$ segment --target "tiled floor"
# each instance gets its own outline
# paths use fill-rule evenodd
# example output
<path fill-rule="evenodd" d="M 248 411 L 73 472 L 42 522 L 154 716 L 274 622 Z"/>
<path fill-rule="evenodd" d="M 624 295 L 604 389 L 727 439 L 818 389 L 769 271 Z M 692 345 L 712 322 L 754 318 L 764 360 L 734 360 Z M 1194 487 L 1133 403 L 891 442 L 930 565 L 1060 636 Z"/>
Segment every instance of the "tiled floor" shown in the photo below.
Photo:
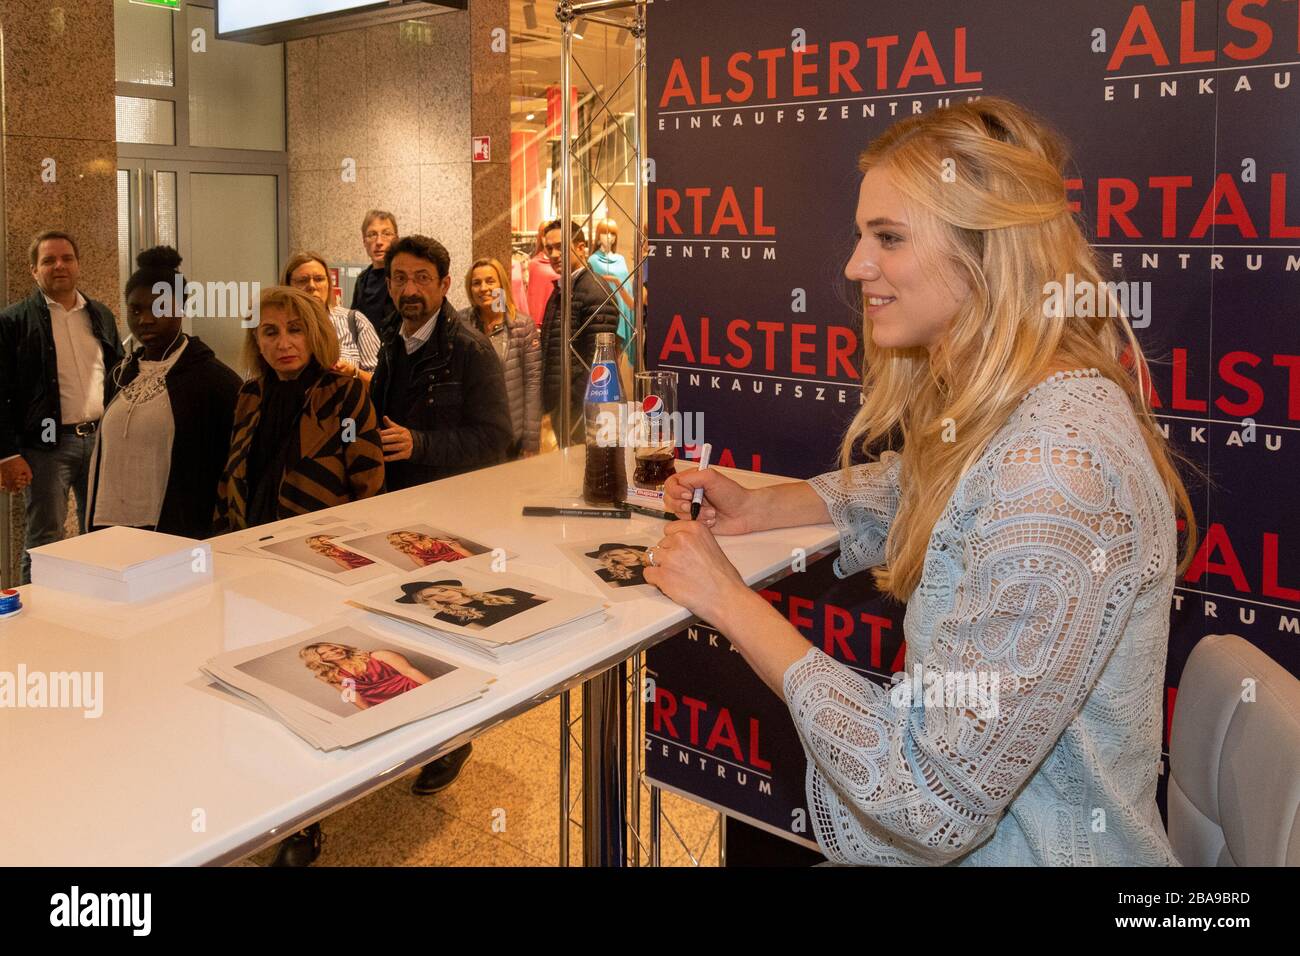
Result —
<path fill-rule="evenodd" d="M 455 784 L 438 794 L 421 797 L 410 792 L 412 774 L 332 815 L 323 822 L 324 841 L 318 866 L 557 866 L 559 861 L 559 703 L 556 699 L 478 737 L 473 753 Z M 662 866 L 691 866 L 691 857 L 673 833 L 673 827 L 700 858 L 700 865 L 717 866 L 718 813 L 673 794 L 663 793 Z M 570 801 L 577 803 L 574 816 L 581 818 L 579 753 L 575 744 L 571 752 Z M 570 828 L 570 864 L 581 865 L 581 830 L 576 824 Z M 642 791 L 642 838 L 648 846 L 650 797 Z M 275 855 L 274 847 L 250 857 L 249 863 L 266 866 Z M 571 717 L 576 719 L 581 694 L 571 694 Z"/>

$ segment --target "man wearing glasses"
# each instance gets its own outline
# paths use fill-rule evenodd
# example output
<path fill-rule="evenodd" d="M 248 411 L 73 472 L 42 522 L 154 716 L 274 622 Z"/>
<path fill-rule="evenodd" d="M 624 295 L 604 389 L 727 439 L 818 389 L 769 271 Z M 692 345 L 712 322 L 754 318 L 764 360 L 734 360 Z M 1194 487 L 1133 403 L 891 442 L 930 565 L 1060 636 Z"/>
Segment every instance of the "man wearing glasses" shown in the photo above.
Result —
<path fill-rule="evenodd" d="M 389 249 L 398 239 L 397 223 L 394 215 L 388 211 L 372 209 L 365 216 L 361 230 L 364 245 L 371 264 L 357 276 L 351 307 L 365 315 L 382 338 L 388 329 L 392 312 L 392 304 L 389 298 L 385 268 L 385 258 Z"/>
<path fill-rule="evenodd" d="M 385 338 L 371 385 L 371 398 L 380 421 L 388 491 L 398 490 L 503 462 L 513 439 L 502 368 L 492 345 L 479 331 L 460 321 L 445 299 L 450 283 L 450 256 L 441 242 L 415 234 L 397 240 L 386 252 L 387 289 L 396 312 L 396 331 Z M 425 766 L 412 789 L 418 794 L 432 794 L 448 786 L 459 773 L 472 748 L 468 744 Z"/>

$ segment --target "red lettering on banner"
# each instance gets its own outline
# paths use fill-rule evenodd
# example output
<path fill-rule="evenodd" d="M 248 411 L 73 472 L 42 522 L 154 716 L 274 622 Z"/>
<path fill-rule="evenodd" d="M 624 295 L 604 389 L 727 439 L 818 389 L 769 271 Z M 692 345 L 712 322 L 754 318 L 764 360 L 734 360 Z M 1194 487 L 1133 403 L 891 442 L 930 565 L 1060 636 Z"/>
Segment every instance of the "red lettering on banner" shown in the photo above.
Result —
<path fill-rule="evenodd" d="M 776 333 L 784 329 L 784 325 L 778 322 L 760 321 L 755 325 L 758 330 L 765 333 L 764 366 L 765 370 L 770 371 L 775 370 L 775 352 L 774 337 Z"/>
<path fill-rule="evenodd" d="M 1274 172 L 1270 180 L 1270 202 L 1269 237 L 1278 238 L 1300 239 L 1300 223 L 1291 226 L 1286 223 L 1286 174 Z"/>
<path fill-rule="evenodd" d="M 784 57 L 786 52 L 785 47 L 757 51 L 757 56 L 767 64 L 767 76 L 766 95 L 768 99 L 775 99 L 777 95 L 776 70 L 776 61 Z"/>
<path fill-rule="evenodd" d="M 1177 410 L 1192 411 L 1207 411 L 1207 403 L 1203 400 L 1193 400 L 1188 398 L 1186 393 L 1187 385 L 1187 349 L 1175 349 L 1172 360 L 1173 382 L 1173 408 Z"/>
<path fill-rule="evenodd" d="M 759 719 L 750 717 L 750 764 L 757 769 L 770 771 L 773 765 L 767 760 L 761 757 L 759 752 L 760 730 Z"/>
<path fill-rule="evenodd" d="M 1160 176 L 1149 178 L 1149 184 L 1153 187 L 1159 189 L 1162 194 L 1161 221 L 1161 238 L 1176 238 L 1177 216 L 1177 189 L 1186 188 L 1192 185 L 1192 176 Z"/>
<path fill-rule="evenodd" d="M 816 375 L 817 371 L 816 365 L 804 363 L 802 357 L 813 352 L 816 348 L 815 344 L 803 342 L 804 336 L 816 332 L 817 326 L 810 324 L 793 324 L 791 328 L 792 343 L 791 370 L 797 374 Z"/>
<path fill-rule="evenodd" d="M 1198 216 L 1187 236 L 1196 239 L 1204 238 L 1212 225 L 1234 226 L 1243 238 L 1260 238 L 1260 226 L 1255 223 L 1243 199 L 1242 188 L 1231 173 L 1221 173 L 1215 180 L 1202 202 Z M 1096 231 L 1098 238 L 1109 238 L 1115 225 L 1126 238 L 1136 239 L 1146 238 L 1129 215 L 1143 200 L 1142 188 L 1136 181 L 1122 177 L 1099 177 L 1096 183 L 1097 224 Z M 1178 237 L 1178 191 L 1193 187 L 1193 177 L 1185 175 L 1150 176 L 1144 185 L 1158 194 L 1160 205 L 1160 237 L 1168 239 Z M 1287 223 L 1287 173 L 1274 171 L 1268 177 L 1268 214 L 1266 239 L 1300 239 L 1300 224 Z M 1084 188 L 1083 181 L 1077 178 L 1063 179 L 1070 210 L 1077 213 L 1082 210 L 1082 203 L 1070 195 Z"/>
<path fill-rule="evenodd" d="M 967 32 L 965 27 L 960 27 L 955 29 L 954 42 L 954 66 L 953 77 L 954 83 L 977 83 L 982 82 L 983 74 L 981 70 L 967 70 Z"/>
<path fill-rule="evenodd" d="M 1239 560 L 1228 537 L 1226 530 L 1221 523 L 1212 523 L 1205 530 L 1205 534 L 1185 575 L 1185 580 L 1197 584 L 1206 573 L 1220 574 L 1230 577 L 1235 588 L 1239 591 L 1249 593 L 1251 589 Z M 1211 555 L 1216 552 L 1222 552 L 1223 561 L 1211 561 Z"/>
<path fill-rule="evenodd" d="M 1234 395 L 1219 394 L 1214 400 L 1216 407 L 1223 412 L 1244 417 L 1251 416 L 1262 409 L 1268 395 L 1264 386 L 1247 372 L 1263 365 L 1262 357 L 1252 352 L 1239 350 L 1223 354 L 1216 366 L 1219 380 L 1227 388 L 1240 390 L 1246 397 L 1239 399 Z M 1204 411 L 1208 408 L 1205 400 L 1188 398 L 1189 374 L 1189 361 L 1187 348 L 1173 348 L 1170 385 L 1173 399 L 1172 409 L 1187 411 Z M 1286 387 L 1287 417 L 1291 421 L 1300 420 L 1300 355 L 1278 354 L 1271 355 L 1273 367 L 1287 369 Z M 1153 380 L 1150 384 L 1150 401 L 1154 409 L 1163 409 L 1164 405 Z"/>
<path fill-rule="evenodd" d="M 1224 9 L 1224 18 L 1229 29 L 1219 28 L 1217 33 L 1224 55 L 1231 60 L 1244 61 L 1258 59 L 1270 53 L 1274 40 L 1274 30 L 1266 20 L 1248 13 L 1248 7 L 1267 7 L 1269 0 L 1231 0 Z M 1137 57 L 1148 58 L 1153 66 L 1171 66 L 1171 61 L 1166 44 L 1162 40 L 1145 4 L 1136 4 L 1130 11 L 1106 68 L 1109 72 L 1121 68 L 1127 60 Z M 1217 13 L 1218 4 L 1213 0 L 1182 0 L 1179 13 L 1177 48 L 1179 66 L 1215 62 L 1217 57 L 1214 49 L 1198 48 L 1196 41 L 1196 15 L 1199 1 L 1202 9 L 1211 8 Z M 1300 52 L 1300 22 L 1297 22 L 1296 52 Z"/>
<path fill-rule="evenodd" d="M 703 105 L 714 105 L 722 102 L 722 98 L 721 94 L 712 93 L 709 88 L 709 77 L 710 73 L 709 66 L 711 57 L 705 56 L 701 58 L 701 64 L 700 103 Z"/>
<path fill-rule="evenodd" d="M 738 357 L 730 353 L 725 357 L 725 361 L 733 368 L 748 368 L 752 361 L 753 351 L 748 342 L 736 335 L 737 331 L 742 328 L 747 330 L 750 326 L 748 322 L 740 319 L 728 324 L 727 337 L 730 343 L 740 350 L 740 356 Z"/>
<path fill-rule="evenodd" d="M 845 609 L 829 603 L 825 605 L 823 628 L 823 651 L 829 656 L 839 658 L 849 662 L 856 662 L 857 658 L 851 649 L 846 639 L 854 630 L 853 616 Z"/>
<path fill-rule="evenodd" d="M 944 85 L 946 81 L 933 47 L 926 32 L 921 30 L 915 38 L 899 80 L 899 89 L 906 89 L 915 76 L 929 76 L 936 85 Z"/>
<path fill-rule="evenodd" d="M 857 44 L 850 41 L 832 41 L 829 46 L 830 60 L 829 93 L 833 95 L 840 93 L 842 81 L 848 92 L 859 93 L 864 90 L 852 73 L 860 61 L 860 52 Z M 840 54 L 847 54 L 843 58 Z"/>
<path fill-rule="evenodd" d="M 717 457 L 717 465 L 720 467 L 737 467 L 732 450 L 724 447 Z M 762 473 L 762 463 L 761 454 L 752 454 L 749 465 L 746 470 L 752 471 L 756 473 Z"/>
<path fill-rule="evenodd" d="M 883 665 L 882 654 L 882 638 L 885 630 L 892 630 L 893 623 L 890 619 L 865 612 L 860 614 L 860 619 L 870 627 L 870 647 L 869 666 L 880 671 Z M 903 653 L 900 647 L 899 655 Z M 897 665 L 892 670 L 897 671 Z"/>
<path fill-rule="evenodd" d="M 848 360 L 854 356 L 858 348 L 858 341 L 856 333 L 852 329 L 838 326 L 833 326 L 828 329 L 829 338 L 826 371 L 827 376 L 834 378 L 837 374 L 837 364 L 842 367 L 846 375 L 851 378 L 856 378 L 857 374 Z M 842 348 L 838 343 L 842 341 Z"/>
<path fill-rule="evenodd" d="M 877 64 L 876 87 L 884 90 L 888 84 L 888 69 L 887 64 L 889 47 L 897 45 L 899 40 L 897 35 L 880 37 L 871 37 L 866 42 L 866 47 L 877 50 Z"/>
<path fill-rule="evenodd" d="M 1260 358 L 1252 353 L 1241 351 L 1233 351 L 1222 356 L 1219 362 L 1220 376 L 1228 387 L 1237 388 L 1246 393 L 1247 398 L 1240 402 L 1233 402 L 1221 396 L 1215 400 L 1216 407 L 1228 414 L 1244 417 L 1254 415 L 1262 408 L 1264 401 L 1264 390 L 1258 383 L 1235 371 L 1238 364 L 1245 364 L 1255 368 L 1260 362 Z"/>
<path fill-rule="evenodd" d="M 718 356 L 714 355 L 709 352 L 709 325 L 710 319 L 706 316 L 700 317 L 701 331 L 701 337 L 699 359 L 701 365 L 710 366 L 721 366 L 721 360 Z"/>
<path fill-rule="evenodd" d="M 1279 536 L 1274 533 L 1265 533 L 1263 537 L 1263 568 L 1261 593 L 1267 597 L 1273 597 L 1300 603 L 1300 587 L 1291 587 L 1280 584 L 1278 580 L 1279 568 Z"/>
<path fill-rule="evenodd" d="M 928 78 L 936 87 L 982 82 L 984 71 L 970 68 L 968 28 L 955 27 L 950 61 L 937 51 L 932 32 L 922 30 L 904 39 L 900 35 L 874 36 L 862 40 L 838 39 L 792 51 L 787 47 L 733 51 L 724 56 L 717 53 L 701 57 L 689 65 L 679 58 L 672 61 L 659 102 L 659 109 L 705 107 L 721 103 L 746 104 L 758 97 L 771 101 L 862 93 L 870 76 L 874 75 L 874 91 L 883 93 L 908 89 L 917 78 Z M 891 64 L 893 48 L 901 52 L 906 44 L 907 55 Z M 874 58 L 874 70 L 863 64 L 864 58 Z"/>
<path fill-rule="evenodd" d="M 667 233 L 670 222 L 672 234 L 681 235 L 682 230 L 676 218 L 681 205 L 680 195 L 674 190 L 668 189 L 659 189 L 656 193 L 656 231 L 661 235 Z"/>
<path fill-rule="evenodd" d="M 1130 57 L 1139 56 L 1150 56 L 1156 66 L 1169 66 L 1170 61 L 1145 5 L 1138 4 L 1133 7 L 1117 42 L 1107 67 L 1107 71 L 1114 71 Z"/>
<path fill-rule="evenodd" d="M 819 88 L 815 82 L 809 85 L 804 82 L 808 76 L 815 76 L 817 72 L 817 64 L 804 62 L 807 57 L 815 56 L 819 50 L 818 44 L 811 44 L 806 46 L 804 50 L 795 52 L 793 56 L 793 90 L 795 96 L 819 96 Z"/>
<path fill-rule="evenodd" d="M 1208 197 L 1190 234 L 1192 238 L 1203 238 L 1211 225 L 1236 225 L 1244 238 L 1258 238 L 1258 234 L 1237 188 L 1234 176 L 1228 173 L 1221 173 L 1216 177 L 1215 184 L 1210 197 Z M 1229 211 L 1221 214 L 1217 211 L 1221 200 L 1227 200 Z"/>
<path fill-rule="evenodd" d="M 671 357 L 679 352 L 688 364 L 695 364 L 694 355 L 682 316 L 679 312 L 673 316 L 664 344 L 660 351 L 659 358 L 661 362 Z"/>
<path fill-rule="evenodd" d="M 1195 44 L 1195 12 L 1196 8 L 1194 2 L 1183 2 L 1180 11 L 1180 62 L 1184 64 L 1193 63 L 1208 63 L 1214 61 L 1215 53 L 1214 49 L 1207 49 L 1197 50 Z"/>
<path fill-rule="evenodd" d="M 696 102 L 690 84 L 683 61 L 679 58 L 675 58 L 670 68 L 668 77 L 659 104 L 660 109 L 670 106 L 674 98 L 681 98 L 685 106 L 695 106 Z"/>
<path fill-rule="evenodd" d="M 1273 359 L 1273 365 L 1288 368 L 1288 419 L 1293 420 L 1300 420 L 1300 355 L 1274 354 Z"/>
<path fill-rule="evenodd" d="M 752 58 L 751 54 L 742 51 L 733 54 L 728 61 L 728 75 L 741 83 L 739 90 L 730 87 L 726 94 L 729 101 L 736 103 L 746 102 L 752 97 L 754 86 L 752 77 L 746 71 L 738 69 L 741 64 L 750 62 Z"/>
<path fill-rule="evenodd" d="M 1138 191 L 1136 186 L 1131 180 L 1120 178 L 1103 178 L 1098 180 L 1097 221 L 1097 234 L 1099 238 L 1109 238 L 1112 218 L 1118 223 L 1124 235 L 1129 238 L 1140 238 L 1141 234 L 1127 214 L 1135 207 L 1138 201 Z M 1113 193 L 1116 188 L 1124 195 L 1118 202 L 1113 198 Z"/>
<path fill-rule="evenodd" d="M 699 726 L 699 713 L 708 707 L 707 702 L 682 694 L 681 703 L 689 709 L 690 717 L 688 739 L 691 744 L 698 744 L 700 739 Z"/>
<path fill-rule="evenodd" d="M 789 608 L 788 617 L 791 624 L 802 631 L 813 626 L 812 617 L 802 616 L 800 612 L 804 610 L 812 609 L 815 603 L 812 599 L 791 595 L 789 599 Z"/>
<path fill-rule="evenodd" d="M 675 715 L 677 708 L 677 701 L 672 694 L 660 687 L 656 686 L 653 709 L 653 724 L 654 732 L 661 733 L 664 728 L 673 739 L 681 739 L 671 718 Z"/>
<path fill-rule="evenodd" d="M 709 738 L 705 745 L 706 750 L 713 751 L 721 744 L 727 747 L 733 754 L 737 761 L 744 761 L 744 755 L 728 708 L 724 707 L 720 710 Z"/>
<path fill-rule="evenodd" d="M 1224 52 L 1230 57 L 1237 60 L 1247 60 L 1256 58 L 1265 54 L 1271 46 L 1273 37 L 1272 30 L 1268 23 L 1258 18 L 1246 16 L 1241 12 L 1246 5 L 1265 5 L 1268 0 L 1230 0 L 1225 15 L 1229 24 L 1255 36 L 1256 42 L 1249 46 L 1241 46 L 1234 41 L 1224 47 Z"/>
<path fill-rule="evenodd" d="M 727 187 L 724 191 L 715 216 L 709 231 L 709 235 L 718 235 L 723 225 L 730 225 L 737 229 L 740 236 L 748 236 L 748 230 L 735 193 L 733 189 Z"/>
<path fill-rule="evenodd" d="M 689 187 L 684 190 L 685 195 L 693 201 L 693 216 L 692 221 L 693 235 L 703 235 L 703 200 L 711 195 L 712 189 L 701 187 Z"/>
<path fill-rule="evenodd" d="M 754 187 L 750 207 L 753 216 L 747 218 L 745 209 L 735 188 L 728 186 L 722 189 L 713 206 L 714 190 L 709 187 L 689 187 L 680 191 L 666 187 L 657 189 L 655 202 L 656 212 L 655 228 L 660 237 L 679 236 L 686 234 L 678 218 L 684 195 L 690 202 L 692 235 L 700 238 L 721 236 L 723 227 L 730 227 L 740 236 L 776 237 L 776 228 L 765 221 L 765 191 L 763 186 Z M 709 227 L 705 229 L 705 217 L 709 216 Z M 752 217 L 752 229 L 748 223 Z"/>
<path fill-rule="evenodd" d="M 853 363 L 860 357 L 859 340 L 854 330 L 839 326 L 821 326 L 810 323 L 786 323 L 779 321 L 735 318 L 720 324 L 708 316 L 696 316 L 689 325 L 682 314 L 674 313 L 671 319 L 658 355 L 659 361 L 666 363 L 678 357 L 693 365 L 717 367 L 725 363 L 728 368 L 742 370 L 758 367 L 767 372 L 783 371 L 803 375 L 815 375 L 824 369 L 827 376 L 856 381 L 860 376 Z M 788 351 L 788 365 L 783 364 Z"/>

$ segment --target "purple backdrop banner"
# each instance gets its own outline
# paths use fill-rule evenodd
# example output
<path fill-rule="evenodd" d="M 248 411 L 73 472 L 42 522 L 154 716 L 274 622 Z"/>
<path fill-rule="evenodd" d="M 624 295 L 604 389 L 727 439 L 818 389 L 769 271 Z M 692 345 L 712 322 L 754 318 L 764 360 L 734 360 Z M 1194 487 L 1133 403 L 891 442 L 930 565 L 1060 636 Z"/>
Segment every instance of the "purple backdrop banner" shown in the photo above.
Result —
<path fill-rule="evenodd" d="M 1037 111 L 1066 136 L 1074 152 L 1066 187 L 1103 259 L 1126 281 L 1150 282 L 1150 314 L 1133 324 L 1152 365 L 1153 405 L 1173 444 L 1210 474 L 1210 485 L 1189 478 L 1202 544 L 1175 592 L 1165 701 L 1168 726 L 1184 661 L 1205 634 L 1236 632 L 1300 675 L 1300 332 L 1300 4 L 1293 0 L 1096 0 L 1087 4 L 1025 0 L 785 3 L 780 0 L 658 0 L 649 10 L 649 120 L 651 265 L 647 354 L 650 366 L 678 370 L 680 408 L 703 413 L 718 463 L 805 478 L 834 467 L 837 443 L 860 401 L 861 314 L 841 269 L 852 248 L 858 153 L 896 119 L 981 95 L 1007 96 Z M 648 707 L 647 773 L 655 780 L 796 840 L 812 840 L 804 802 L 802 752 L 785 709 L 720 637 L 701 627 L 649 653 L 656 694 Z M 877 597 L 867 574 L 836 582 L 825 560 L 766 594 L 811 641 L 864 674 L 883 681 L 902 665 L 902 607 Z"/>

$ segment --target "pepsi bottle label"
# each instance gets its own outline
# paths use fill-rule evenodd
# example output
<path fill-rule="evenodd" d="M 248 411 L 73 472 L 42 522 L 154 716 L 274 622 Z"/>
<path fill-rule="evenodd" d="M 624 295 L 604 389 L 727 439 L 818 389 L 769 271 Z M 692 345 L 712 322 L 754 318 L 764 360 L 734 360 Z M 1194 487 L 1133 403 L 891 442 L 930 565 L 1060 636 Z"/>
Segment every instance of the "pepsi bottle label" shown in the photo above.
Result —
<path fill-rule="evenodd" d="M 589 379 L 586 395 L 586 401 L 599 403 L 618 402 L 622 400 L 619 380 L 616 367 L 614 362 L 603 362 L 593 365 Z"/>

